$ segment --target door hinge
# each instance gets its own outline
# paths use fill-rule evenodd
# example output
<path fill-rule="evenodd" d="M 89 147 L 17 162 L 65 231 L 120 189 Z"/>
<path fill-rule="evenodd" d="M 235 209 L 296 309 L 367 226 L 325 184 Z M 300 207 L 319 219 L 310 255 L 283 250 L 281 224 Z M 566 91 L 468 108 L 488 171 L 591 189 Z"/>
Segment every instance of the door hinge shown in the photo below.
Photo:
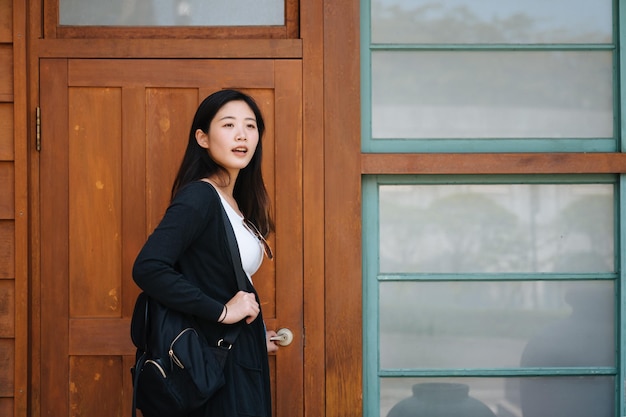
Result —
<path fill-rule="evenodd" d="M 41 151 L 41 108 L 37 106 L 36 111 L 36 149 L 38 152 Z"/>

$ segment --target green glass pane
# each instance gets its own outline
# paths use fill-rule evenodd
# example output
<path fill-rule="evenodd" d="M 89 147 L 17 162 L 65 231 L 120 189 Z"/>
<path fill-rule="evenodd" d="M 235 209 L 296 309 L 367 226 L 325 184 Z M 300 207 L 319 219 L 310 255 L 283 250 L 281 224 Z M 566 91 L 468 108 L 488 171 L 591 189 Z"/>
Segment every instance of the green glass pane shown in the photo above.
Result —
<path fill-rule="evenodd" d="M 612 52 L 606 51 L 373 51 L 371 58 L 371 126 L 373 139 L 484 138 L 613 138 L 613 67 Z"/>
<path fill-rule="evenodd" d="M 59 0 L 59 6 L 60 24 L 82 26 L 94 25 L 101 26 L 255 26 L 284 25 L 284 0 L 239 0 L 235 1 L 223 0 L 216 1 L 194 0 L 113 0 L 109 1 L 95 0 Z"/>
<path fill-rule="evenodd" d="M 612 281 L 458 281 L 454 282 L 381 282 L 379 288 L 379 363 L 381 369 L 460 368 L 590 367 L 615 365 L 614 342 L 615 321 L 614 301 L 615 293 Z"/>
<path fill-rule="evenodd" d="M 489 417 L 615 417 L 615 379 L 610 376 L 561 377 L 497 378 L 385 378 L 380 380 L 380 417 L 434 417 L 438 416 Z"/>
<path fill-rule="evenodd" d="M 514 43 L 610 43 L 612 39 L 612 0 L 606 0 L 479 0 L 371 0 L 371 22 L 372 42 L 377 43 Z"/>
<path fill-rule="evenodd" d="M 382 185 L 379 189 L 379 268 L 382 273 L 406 273 L 537 272 L 558 272 L 597 273 L 614 271 L 614 236 L 615 230 L 613 186 L 609 184 L 448 184 L 444 185 Z"/>

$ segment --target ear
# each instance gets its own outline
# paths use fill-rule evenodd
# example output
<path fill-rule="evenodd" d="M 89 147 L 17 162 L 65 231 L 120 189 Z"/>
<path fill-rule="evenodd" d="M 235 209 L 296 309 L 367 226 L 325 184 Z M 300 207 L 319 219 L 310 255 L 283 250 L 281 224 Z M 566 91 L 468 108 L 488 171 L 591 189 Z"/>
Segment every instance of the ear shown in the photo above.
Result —
<path fill-rule="evenodd" d="M 200 147 L 207 149 L 208 149 L 209 146 L 208 135 L 200 129 L 196 129 L 195 136 L 196 140 Z"/>

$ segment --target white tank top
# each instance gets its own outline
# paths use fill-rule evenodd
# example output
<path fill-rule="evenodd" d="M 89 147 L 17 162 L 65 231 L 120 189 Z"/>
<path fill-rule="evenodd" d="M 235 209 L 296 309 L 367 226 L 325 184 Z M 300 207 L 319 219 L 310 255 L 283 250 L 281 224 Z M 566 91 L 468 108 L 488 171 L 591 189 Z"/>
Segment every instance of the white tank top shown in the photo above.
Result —
<path fill-rule="evenodd" d="M 256 236 L 244 225 L 244 220 L 231 206 L 222 196 L 218 190 L 221 202 L 227 214 L 234 231 L 241 257 L 241 261 L 244 271 L 252 283 L 252 276 L 260 267 L 263 260 L 263 250 L 260 242 Z"/>

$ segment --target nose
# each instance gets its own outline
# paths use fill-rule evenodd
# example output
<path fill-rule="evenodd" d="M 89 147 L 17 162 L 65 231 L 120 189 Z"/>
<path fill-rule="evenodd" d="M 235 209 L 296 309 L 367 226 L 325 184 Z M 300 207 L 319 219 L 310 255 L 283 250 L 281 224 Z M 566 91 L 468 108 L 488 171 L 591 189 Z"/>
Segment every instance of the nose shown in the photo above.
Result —
<path fill-rule="evenodd" d="M 237 132 L 236 136 L 236 140 L 239 141 L 243 140 L 244 141 L 248 140 L 247 139 L 244 130 L 240 128 Z"/>

